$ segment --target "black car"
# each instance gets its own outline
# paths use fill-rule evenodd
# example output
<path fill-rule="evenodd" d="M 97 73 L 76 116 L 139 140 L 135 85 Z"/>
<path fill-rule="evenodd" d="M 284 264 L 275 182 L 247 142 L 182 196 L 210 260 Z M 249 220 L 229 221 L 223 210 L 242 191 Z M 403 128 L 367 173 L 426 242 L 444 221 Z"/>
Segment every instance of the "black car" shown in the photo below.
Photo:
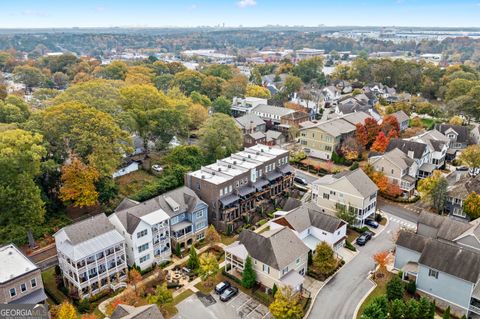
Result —
<path fill-rule="evenodd" d="M 295 177 L 294 180 L 294 182 L 299 184 L 302 185 L 306 185 L 304 186 L 308 185 L 308 182 L 303 178 L 299 177 Z"/>
<path fill-rule="evenodd" d="M 220 296 L 220 300 L 224 302 L 226 302 L 228 301 L 236 295 L 238 294 L 238 288 L 234 287 L 230 286 L 232 287 L 227 288 Z"/>
<path fill-rule="evenodd" d="M 365 224 L 371 227 L 376 229 L 377 228 L 379 227 L 379 223 L 374 220 L 370 219 L 366 219 L 368 220 L 365 220 Z"/>
<path fill-rule="evenodd" d="M 367 231 L 362 234 L 356 239 L 356 243 L 360 246 L 364 246 L 372 237 L 372 233 Z"/>
<path fill-rule="evenodd" d="M 221 282 L 215 286 L 215 292 L 220 295 L 226 290 L 226 289 L 231 287 L 230 283 L 228 281 L 225 281 Z"/>

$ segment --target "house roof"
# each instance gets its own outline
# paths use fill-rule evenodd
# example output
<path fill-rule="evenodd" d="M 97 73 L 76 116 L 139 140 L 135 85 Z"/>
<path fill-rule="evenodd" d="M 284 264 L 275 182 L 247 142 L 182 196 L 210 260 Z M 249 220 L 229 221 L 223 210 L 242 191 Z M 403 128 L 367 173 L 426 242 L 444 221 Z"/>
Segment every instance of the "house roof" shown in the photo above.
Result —
<path fill-rule="evenodd" d="M 110 318 L 113 319 L 162 319 L 164 318 L 159 309 L 155 304 L 148 305 L 136 307 L 131 306 L 123 304 L 119 304 L 115 309 Z"/>
<path fill-rule="evenodd" d="M 392 138 L 389 143 L 387 147 L 386 152 L 393 150 L 395 148 L 397 148 L 407 155 L 409 151 L 413 151 L 414 157 L 416 159 L 420 159 L 424 153 L 426 149 L 427 145 L 423 143 L 416 142 L 408 140 L 400 139 L 396 138 Z"/>
<path fill-rule="evenodd" d="M 183 186 L 158 196 L 146 201 L 122 210 L 116 211 L 115 213 L 129 234 L 133 233 L 143 217 L 155 212 L 164 213 L 168 216 L 172 217 L 181 213 L 188 212 L 192 212 L 199 203 L 203 203 L 194 192 L 190 188 Z"/>
<path fill-rule="evenodd" d="M 267 140 L 268 141 L 275 140 L 279 139 L 282 135 L 282 132 L 277 131 L 273 130 L 269 130 L 265 133 Z"/>
<path fill-rule="evenodd" d="M 467 223 L 455 220 L 447 216 L 442 216 L 429 212 L 423 211 L 419 216 L 418 223 L 426 225 L 437 229 L 435 236 L 435 238 L 439 238 L 451 241 L 458 237 L 470 229 L 472 225 Z"/>
<path fill-rule="evenodd" d="M 367 118 L 371 118 L 371 117 L 368 113 L 362 111 L 356 112 L 345 115 L 341 118 L 348 122 L 354 125 L 359 124 L 363 124 Z"/>
<path fill-rule="evenodd" d="M 443 134 L 446 135 L 447 130 L 452 130 L 456 132 L 458 134 L 457 138 L 457 142 L 464 143 L 468 142 L 469 132 L 468 128 L 466 126 L 462 126 L 449 124 L 436 124 L 435 128 Z"/>
<path fill-rule="evenodd" d="M 304 112 L 299 111 L 295 111 L 295 112 L 287 114 L 287 115 L 282 116 L 282 119 L 293 120 L 305 119 L 308 120 L 309 116 L 309 114 Z"/>
<path fill-rule="evenodd" d="M 463 179 L 459 181 L 450 187 L 447 193 L 448 195 L 449 196 L 455 198 L 464 199 L 472 192 L 476 192 L 474 193 L 480 194 L 480 175 L 475 176 L 477 177 L 472 177 Z"/>
<path fill-rule="evenodd" d="M 276 115 L 280 117 L 296 112 L 295 110 L 282 107 L 275 106 L 263 104 L 258 105 L 252 109 L 252 112 L 258 112 L 263 113 Z"/>
<path fill-rule="evenodd" d="M 399 124 L 405 121 L 407 121 L 409 120 L 409 116 L 403 111 L 401 110 L 392 114 L 397 120 Z"/>
<path fill-rule="evenodd" d="M 115 230 L 115 228 L 110 222 L 106 215 L 103 213 L 85 219 L 65 227 L 63 229 L 72 245 L 76 245 L 89 240 L 93 238 L 109 232 Z"/>
<path fill-rule="evenodd" d="M 480 272 L 480 267 L 477 266 L 480 264 L 480 254 L 466 249 L 456 244 L 437 240 L 431 240 L 427 242 L 418 263 L 440 271 L 473 283 L 477 283 Z"/>
<path fill-rule="evenodd" d="M 257 127 L 257 126 L 265 124 L 265 121 L 264 121 L 258 116 L 254 114 L 247 114 L 245 115 L 234 119 L 239 127 L 243 129 L 246 128 L 250 129 L 251 128 Z"/>
<path fill-rule="evenodd" d="M 400 230 L 396 243 L 397 245 L 417 252 L 422 253 L 423 250 L 426 244 L 430 239 L 430 238 L 411 232 L 410 231 Z"/>
<path fill-rule="evenodd" d="M 259 234 L 249 230 L 243 230 L 240 234 L 238 238 L 239 243 L 243 245 L 251 257 L 278 270 L 282 269 L 296 260 L 300 256 L 308 253 L 309 249 L 289 228 L 283 227 L 277 230 L 269 231 Z"/>
<path fill-rule="evenodd" d="M 382 155 L 377 155 L 379 160 L 382 157 L 389 161 L 390 162 L 394 165 L 397 166 L 402 169 L 402 170 L 407 169 L 414 163 L 414 160 L 408 157 L 407 155 L 397 148 L 395 148 L 390 151 Z M 378 159 L 373 159 L 372 162 L 374 162 Z"/>
<path fill-rule="evenodd" d="M 358 168 L 357 170 L 351 171 L 348 170 L 334 175 L 326 175 L 313 182 L 316 184 L 326 185 L 330 185 L 335 183 L 342 178 L 348 180 L 358 193 L 359 193 L 364 197 L 372 195 L 374 192 L 378 191 L 378 188 L 372 180 L 366 175 L 362 169 Z"/>
<path fill-rule="evenodd" d="M 11 244 L 0 247 L 0 284 L 23 275 L 33 270 L 39 269 L 30 259 L 28 259 L 14 244 Z"/>
<path fill-rule="evenodd" d="M 292 228 L 297 232 L 301 232 L 308 228 L 312 226 L 330 233 L 333 233 L 342 226 L 346 224 L 344 221 L 334 216 L 323 213 L 320 208 L 313 203 L 309 202 L 310 203 L 306 203 L 299 207 L 294 209 L 278 219 L 285 219 Z"/>
<path fill-rule="evenodd" d="M 247 134 L 255 140 L 258 140 L 266 137 L 266 135 L 262 132 L 255 132 Z"/>

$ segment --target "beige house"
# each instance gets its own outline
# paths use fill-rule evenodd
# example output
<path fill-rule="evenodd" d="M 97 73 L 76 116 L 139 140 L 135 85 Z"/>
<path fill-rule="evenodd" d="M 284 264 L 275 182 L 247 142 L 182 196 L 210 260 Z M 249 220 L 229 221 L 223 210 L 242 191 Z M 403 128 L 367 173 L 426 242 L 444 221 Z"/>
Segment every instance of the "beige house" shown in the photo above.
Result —
<path fill-rule="evenodd" d="M 376 210 L 377 194 L 378 188 L 372 180 L 364 173 L 362 169 L 357 169 L 353 171 L 346 171 L 332 175 L 327 175 L 313 182 L 312 187 L 312 201 L 322 208 L 333 213 L 339 205 L 344 205 L 357 214 L 357 220 L 356 225 L 363 226 L 366 219 L 373 215 Z"/>
<path fill-rule="evenodd" d="M 274 284 L 278 287 L 290 286 L 296 292 L 301 291 L 308 265 L 308 253 L 310 249 L 297 236 L 293 231 L 286 227 L 280 227 L 260 234 L 245 229 L 239 236 L 237 241 L 225 248 L 225 269 L 232 274 L 241 276 L 247 257 L 251 256 L 253 268 L 256 273 L 256 278 L 259 283 L 267 289 L 272 289 Z"/>
<path fill-rule="evenodd" d="M 370 157 L 369 162 L 374 168 L 375 170 L 383 173 L 388 178 L 389 182 L 395 185 L 398 185 L 403 192 L 410 196 L 414 193 L 418 167 L 417 163 L 400 150 L 396 148 L 384 154 Z"/>
<path fill-rule="evenodd" d="M 33 304 L 44 303 L 47 297 L 44 291 L 40 268 L 38 267 L 24 255 L 20 251 L 15 245 L 10 244 L 0 248 L 0 304 Z"/>
<path fill-rule="evenodd" d="M 346 138 L 355 134 L 356 128 L 355 124 L 359 123 L 363 123 L 366 118 L 370 117 L 369 115 L 363 112 L 357 112 L 351 114 L 315 123 L 316 122 L 309 122 L 300 129 L 299 138 L 299 142 L 303 150 L 310 156 L 326 160 L 330 160 L 332 156 L 332 152 L 336 150 L 338 147 Z"/>

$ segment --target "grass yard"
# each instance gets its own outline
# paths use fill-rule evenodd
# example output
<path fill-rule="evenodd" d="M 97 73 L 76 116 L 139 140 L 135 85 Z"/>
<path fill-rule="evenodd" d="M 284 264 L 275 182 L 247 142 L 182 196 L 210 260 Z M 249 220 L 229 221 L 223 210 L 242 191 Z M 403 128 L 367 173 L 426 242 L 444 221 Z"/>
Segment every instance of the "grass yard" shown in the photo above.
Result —
<path fill-rule="evenodd" d="M 366 306 L 376 297 L 378 297 L 386 294 L 386 288 L 387 284 L 395 274 L 388 272 L 387 272 L 385 277 L 375 280 L 375 281 L 377 285 L 375 288 L 368 296 L 364 301 L 361 306 L 357 314 L 357 319 L 359 319 L 361 316 Z"/>
<path fill-rule="evenodd" d="M 159 178 L 143 170 L 139 170 L 120 177 L 115 180 L 119 187 L 119 195 L 121 198 L 130 196 L 136 193 L 142 189 L 142 188 Z"/>
<path fill-rule="evenodd" d="M 206 284 L 206 282 L 204 281 L 202 281 L 195 285 L 196 288 L 200 291 L 205 294 L 210 294 L 213 290 L 216 284 L 224 280 L 225 280 L 223 275 L 222 275 L 221 271 L 219 271 L 214 278 L 209 279 L 210 285 Z M 230 282 L 232 281 L 230 280 L 229 280 Z"/>
<path fill-rule="evenodd" d="M 58 289 L 56 285 L 55 274 L 55 267 L 51 267 L 41 273 L 42 279 L 44 286 L 45 289 L 48 295 L 52 298 L 54 302 L 59 303 L 63 302 L 66 298 L 66 296 L 59 290 Z"/>
<path fill-rule="evenodd" d="M 355 242 L 356 238 L 360 236 L 360 234 L 356 231 L 351 229 L 347 229 L 347 240 L 353 244 Z"/>
<path fill-rule="evenodd" d="M 221 236 L 221 242 L 226 245 L 228 246 L 229 245 L 236 241 L 238 237 L 237 235 L 232 236 L 228 236 L 224 234 L 220 234 Z"/>

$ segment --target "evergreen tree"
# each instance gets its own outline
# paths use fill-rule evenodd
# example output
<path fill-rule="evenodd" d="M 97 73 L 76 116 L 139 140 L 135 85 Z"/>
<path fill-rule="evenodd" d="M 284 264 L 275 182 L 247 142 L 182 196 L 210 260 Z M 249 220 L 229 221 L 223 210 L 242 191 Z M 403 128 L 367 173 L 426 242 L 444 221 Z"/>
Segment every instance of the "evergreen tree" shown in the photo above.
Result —
<path fill-rule="evenodd" d="M 387 304 L 388 304 L 387 300 L 384 295 L 373 299 L 366 307 L 361 317 L 361 319 L 383 319 L 387 318 Z"/>
<path fill-rule="evenodd" d="M 275 296 L 276 292 L 277 292 L 278 288 L 275 283 L 272 288 L 272 296 Z"/>
<path fill-rule="evenodd" d="M 411 299 L 406 302 L 405 314 L 405 318 L 418 318 L 419 312 L 419 304 L 415 299 Z"/>
<path fill-rule="evenodd" d="M 181 250 L 180 243 L 177 242 L 175 249 L 175 255 L 178 257 L 182 256 L 181 255 Z"/>
<path fill-rule="evenodd" d="M 397 300 L 393 300 L 389 305 L 388 310 L 389 308 L 390 319 L 400 319 L 404 318 L 406 309 L 405 304 L 402 299 L 395 299 Z"/>
<path fill-rule="evenodd" d="M 448 306 L 443 315 L 443 319 L 450 319 L 451 315 L 450 317 L 450 313 L 451 311 L 450 306 Z"/>
<path fill-rule="evenodd" d="M 419 301 L 418 317 L 416 318 L 421 319 L 433 319 L 434 317 L 432 313 L 433 304 L 426 298 L 425 297 L 421 297 Z"/>
<path fill-rule="evenodd" d="M 398 299 L 403 299 L 404 293 L 404 288 L 403 283 L 399 277 L 395 276 L 390 281 L 387 285 L 387 298 L 390 302 L 391 301 Z"/>
<path fill-rule="evenodd" d="M 252 265 L 252 261 L 250 256 L 249 255 L 246 259 L 244 268 L 242 276 L 242 286 L 246 288 L 252 288 L 256 281 L 256 274 L 254 270 Z"/>
<path fill-rule="evenodd" d="M 187 263 L 187 267 L 193 270 L 195 270 L 199 268 L 199 265 L 200 263 L 198 255 L 194 246 L 193 245 L 190 247 L 189 258 Z"/>

